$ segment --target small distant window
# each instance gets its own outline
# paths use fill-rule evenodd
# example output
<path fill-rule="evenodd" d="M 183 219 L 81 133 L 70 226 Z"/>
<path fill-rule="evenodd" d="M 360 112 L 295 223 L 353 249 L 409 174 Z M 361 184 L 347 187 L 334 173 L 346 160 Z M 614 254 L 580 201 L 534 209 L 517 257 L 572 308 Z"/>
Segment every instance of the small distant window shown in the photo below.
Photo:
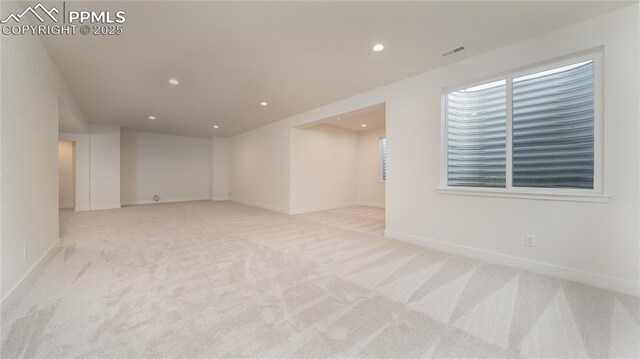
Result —
<path fill-rule="evenodd" d="M 387 158 L 386 151 L 386 138 L 382 136 L 379 140 L 379 154 L 380 162 L 380 180 L 382 181 L 386 181 Z"/>

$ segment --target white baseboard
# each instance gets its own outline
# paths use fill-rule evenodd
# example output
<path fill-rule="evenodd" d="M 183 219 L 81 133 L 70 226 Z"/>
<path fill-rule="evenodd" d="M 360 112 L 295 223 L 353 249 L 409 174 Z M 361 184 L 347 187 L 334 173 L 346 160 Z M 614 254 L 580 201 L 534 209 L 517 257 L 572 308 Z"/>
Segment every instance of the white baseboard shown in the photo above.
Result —
<path fill-rule="evenodd" d="M 229 200 L 233 202 L 250 206 L 268 210 L 272 211 L 289 215 L 290 213 L 289 209 L 281 208 L 268 205 L 266 205 L 256 202 L 242 200 L 233 198 L 229 198 Z"/>
<path fill-rule="evenodd" d="M 336 203 L 324 205 L 316 206 L 305 207 L 296 209 L 291 209 L 290 212 L 291 215 L 301 214 L 305 213 L 321 211 L 354 206 L 358 204 L 355 202 L 342 202 L 340 203 Z"/>
<path fill-rule="evenodd" d="M 42 256 L 25 274 L 11 290 L 7 294 L 1 301 L 0 306 L 0 312 L 4 313 L 15 301 L 35 280 L 44 269 L 44 268 L 59 251 L 62 248 L 61 243 L 61 239 L 57 239 L 47 251 Z"/>
<path fill-rule="evenodd" d="M 92 205 L 90 209 L 91 210 L 101 210 L 112 209 L 116 209 L 121 208 L 121 205 L 119 204 L 113 204 L 109 205 L 98 205 L 96 206 Z"/>
<path fill-rule="evenodd" d="M 640 283 L 595 273 L 588 272 L 572 268 L 532 260 L 466 246 L 437 240 L 391 230 L 385 230 L 386 237 L 455 254 L 473 258 L 501 265 L 509 266 L 536 273 L 560 278 L 568 280 L 611 290 L 635 296 L 640 296 Z"/>
<path fill-rule="evenodd" d="M 358 201 L 356 205 L 365 206 L 380 208 L 385 208 L 385 204 L 383 203 L 372 202 L 364 201 Z"/>
<path fill-rule="evenodd" d="M 377 207 L 384 208 L 384 205 L 382 205 L 370 202 L 343 202 L 324 205 L 316 206 L 312 206 L 294 209 L 288 209 L 280 208 L 256 202 L 242 200 L 231 198 L 220 199 L 223 200 L 229 200 L 238 203 L 260 208 L 281 213 L 292 215 L 302 214 L 307 213 L 341 208 L 354 206 L 359 205 Z"/>
<path fill-rule="evenodd" d="M 123 201 L 123 205 L 127 206 L 130 205 L 143 205 L 161 203 L 168 203 L 183 202 L 196 201 L 209 200 L 209 196 L 205 197 L 196 197 L 184 198 L 162 199 L 157 202 L 152 199 L 150 200 L 139 200 L 127 201 Z"/>
<path fill-rule="evenodd" d="M 223 196 L 225 197 L 214 197 L 209 200 L 213 201 L 225 201 L 229 200 L 229 197 L 227 196 Z"/>
<path fill-rule="evenodd" d="M 59 204 L 59 209 L 66 209 L 73 208 L 75 207 L 75 203 L 65 203 L 63 204 Z"/>

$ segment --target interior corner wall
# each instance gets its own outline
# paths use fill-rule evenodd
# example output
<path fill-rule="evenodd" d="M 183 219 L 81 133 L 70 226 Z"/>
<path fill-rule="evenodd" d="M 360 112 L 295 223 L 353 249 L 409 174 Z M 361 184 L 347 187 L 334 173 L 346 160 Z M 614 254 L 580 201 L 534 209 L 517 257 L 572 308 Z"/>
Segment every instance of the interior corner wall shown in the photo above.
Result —
<path fill-rule="evenodd" d="M 386 106 L 386 126 L 388 173 L 386 184 L 386 236 L 451 252 L 640 296 L 640 228 L 638 224 L 640 195 L 640 145 L 637 137 L 640 124 L 639 96 L 640 52 L 638 37 L 640 5 L 634 4 L 515 44 L 498 49 L 301 114 L 242 134 L 232 138 L 232 191 L 248 203 L 270 203 L 286 206 L 290 182 L 287 178 L 289 164 L 288 137 L 291 128 L 384 102 Z M 603 50 L 604 104 L 604 166 L 605 192 L 612 197 L 608 203 L 577 202 L 453 195 L 439 193 L 441 156 L 441 98 L 444 88 L 461 85 L 585 51 L 599 48 Z M 524 234 L 536 235 L 537 245 L 533 248 L 524 246 Z"/>
<path fill-rule="evenodd" d="M 197 137 L 171 135 L 123 130 L 121 141 L 122 175 L 121 179 L 122 201 L 123 205 L 155 203 L 154 196 L 158 194 L 159 202 L 171 202 L 201 200 L 209 200 L 210 139 Z"/>
<path fill-rule="evenodd" d="M 226 138 L 213 137 L 210 139 L 211 153 L 211 162 L 210 167 L 211 171 L 210 192 L 210 200 L 216 201 L 227 200 L 229 197 L 229 142 Z"/>
<path fill-rule="evenodd" d="M 358 139 L 358 168 L 357 201 L 359 205 L 371 206 L 385 208 L 385 182 L 381 180 L 379 142 L 381 137 L 385 137 L 385 128 L 359 132 Z"/>
<path fill-rule="evenodd" d="M 291 214 L 295 214 L 355 205 L 357 201 L 358 161 L 358 133 L 333 126 L 325 125 L 318 125 L 306 128 L 291 128 Z"/>
<path fill-rule="evenodd" d="M 59 112 L 59 99 L 70 104 L 76 103 L 38 36 L 2 36 L 0 43 L 1 110 L 0 155 L 0 198 L 1 247 L 0 262 L 0 294 L 3 308 L 19 291 L 20 283 L 24 283 L 43 258 L 50 254 L 59 242 L 58 205 L 58 180 L 57 155 Z M 3 14 L 22 8 L 21 2 L 4 2 L 0 4 Z M 75 113 L 76 118 L 83 118 L 82 113 Z"/>
<path fill-rule="evenodd" d="M 121 202 L 121 131 L 119 126 L 94 124 L 90 124 L 90 205 L 92 210 L 105 209 L 120 208 Z"/>
<path fill-rule="evenodd" d="M 58 115 L 59 121 L 58 128 L 59 132 L 88 133 L 89 131 L 89 125 L 87 120 L 83 115 L 79 107 L 75 101 L 69 101 L 65 99 L 69 96 L 60 96 L 58 102 L 58 109 L 59 107 Z"/>

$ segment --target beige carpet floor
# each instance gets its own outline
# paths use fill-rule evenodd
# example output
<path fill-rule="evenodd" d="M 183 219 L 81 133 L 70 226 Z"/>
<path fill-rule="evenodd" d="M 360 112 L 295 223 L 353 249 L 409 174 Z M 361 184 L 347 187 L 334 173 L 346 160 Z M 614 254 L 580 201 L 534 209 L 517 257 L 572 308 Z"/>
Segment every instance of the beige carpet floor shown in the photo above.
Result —
<path fill-rule="evenodd" d="M 444 253 L 382 237 L 384 210 L 362 206 L 295 216 L 288 216 L 228 202 L 191 202 L 130 207 L 124 209 L 62 214 L 61 235 L 64 245 L 32 287 L 2 316 L 2 357 L 109 358 L 283 357 L 394 357 L 638 357 L 640 353 L 640 299 L 630 296 Z"/>

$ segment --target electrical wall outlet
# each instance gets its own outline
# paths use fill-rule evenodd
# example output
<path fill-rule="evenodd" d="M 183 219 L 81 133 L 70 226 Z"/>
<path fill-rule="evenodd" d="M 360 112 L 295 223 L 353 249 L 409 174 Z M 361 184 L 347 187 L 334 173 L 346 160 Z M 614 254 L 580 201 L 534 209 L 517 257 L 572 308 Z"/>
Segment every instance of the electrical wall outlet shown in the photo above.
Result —
<path fill-rule="evenodd" d="M 525 246 L 528 247 L 535 247 L 535 236 L 533 235 L 525 235 Z"/>
<path fill-rule="evenodd" d="M 26 260 L 28 255 L 28 248 L 29 247 L 25 246 L 23 248 L 23 259 Z"/>

